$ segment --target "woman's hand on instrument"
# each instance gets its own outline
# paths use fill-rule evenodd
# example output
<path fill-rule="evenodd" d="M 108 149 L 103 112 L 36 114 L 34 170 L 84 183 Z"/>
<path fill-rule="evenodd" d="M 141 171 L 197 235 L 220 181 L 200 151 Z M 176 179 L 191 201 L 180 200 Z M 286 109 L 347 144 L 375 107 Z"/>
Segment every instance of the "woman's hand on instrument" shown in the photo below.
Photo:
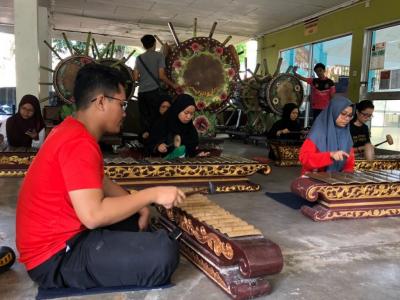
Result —
<path fill-rule="evenodd" d="M 140 231 L 143 231 L 147 229 L 149 222 L 150 213 L 150 209 L 146 206 L 147 207 L 144 207 L 138 212 L 140 216 L 139 215 L 138 224 Z"/>
<path fill-rule="evenodd" d="M 277 132 L 277 136 L 279 136 L 283 134 L 287 134 L 291 132 L 286 128 L 282 130 L 278 130 Z"/>
<path fill-rule="evenodd" d="M 210 156 L 210 152 L 205 152 L 203 151 L 199 153 L 195 156 L 200 157 L 205 157 Z"/>
<path fill-rule="evenodd" d="M 36 131 L 37 130 L 31 129 L 28 130 L 24 133 L 33 139 L 33 140 L 37 140 L 38 139 L 38 135 Z"/>
<path fill-rule="evenodd" d="M 183 191 L 182 191 L 176 187 L 172 186 L 167 186 L 163 187 L 156 187 L 156 198 L 154 201 L 154 203 L 161 205 L 167 209 L 169 209 L 175 206 L 176 206 L 184 201 L 186 197 Z"/>
<path fill-rule="evenodd" d="M 149 131 L 148 133 L 147 131 L 143 133 L 142 136 L 143 139 L 147 139 L 149 136 Z"/>
<path fill-rule="evenodd" d="M 334 151 L 330 152 L 330 155 L 331 159 L 335 160 L 336 161 L 343 161 L 344 159 L 349 157 L 350 155 L 344 151 L 340 150 L 338 151 Z"/>
<path fill-rule="evenodd" d="M 157 150 L 161 153 L 166 153 L 168 151 L 167 146 L 165 143 L 161 143 L 163 144 L 158 145 Z"/>

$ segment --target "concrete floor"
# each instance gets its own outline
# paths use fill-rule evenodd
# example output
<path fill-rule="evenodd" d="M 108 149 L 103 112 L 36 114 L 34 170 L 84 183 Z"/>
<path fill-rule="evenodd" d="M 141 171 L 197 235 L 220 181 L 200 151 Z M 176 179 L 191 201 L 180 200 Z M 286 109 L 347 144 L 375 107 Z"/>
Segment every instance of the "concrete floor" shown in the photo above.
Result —
<path fill-rule="evenodd" d="M 273 288 L 272 294 L 259 299 L 372 299 L 400 299 L 400 218 L 391 218 L 336 221 L 317 223 L 303 216 L 298 210 L 293 210 L 263 195 L 265 191 L 276 192 L 289 191 L 290 182 L 299 174 L 299 168 L 281 168 L 273 167 L 272 173 L 268 176 L 257 174 L 252 177 L 253 181 L 262 185 L 262 191 L 255 193 L 220 194 L 209 197 L 221 206 L 260 229 L 266 237 L 278 244 L 281 248 L 284 256 L 284 267 L 281 273 L 270 277 Z M 84 297 L 76 297 L 72 299 L 144 299 L 148 300 L 163 299 L 189 299 L 193 300 L 216 299 L 230 299 L 227 295 L 189 262 L 182 257 L 180 265 L 173 277 L 174 287 L 164 290 L 107 294 Z M 16 199 L 21 179 L 0 179 L 0 245 L 8 245 L 14 248 L 15 231 L 14 227 Z M 11 270 L 0 275 L 0 299 L 33 299 L 38 289 L 28 277 L 21 264 L 16 263 Z M 261 146 L 247 145 L 240 142 L 225 142 L 224 152 L 249 157 L 256 155 L 265 155 L 265 148 Z"/>

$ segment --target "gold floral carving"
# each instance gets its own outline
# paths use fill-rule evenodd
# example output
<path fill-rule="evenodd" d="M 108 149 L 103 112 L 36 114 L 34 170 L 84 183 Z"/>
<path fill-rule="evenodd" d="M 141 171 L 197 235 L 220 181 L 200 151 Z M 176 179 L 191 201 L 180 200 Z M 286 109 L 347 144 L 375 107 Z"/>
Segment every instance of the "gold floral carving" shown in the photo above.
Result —
<path fill-rule="evenodd" d="M 185 256 L 208 276 L 226 291 L 229 291 L 229 289 L 225 282 L 218 271 L 203 259 L 194 251 L 182 243 L 181 244 L 181 250 Z"/>
<path fill-rule="evenodd" d="M 400 170 L 400 160 L 376 160 L 372 161 L 362 160 L 356 160 L 355 163 L 355 169 L 360 170 Z"/>
<path fill-rule="evenodd" d="M 223 243 L 220 239 L 216 234 L 211 232 L 207 232 L 206 228 L 203 226 L 198 227 L 193 225 L 191 219 L 183 215 L 181 216 L 179 223 L 179 227 L 183 229 L 188 234 L 195 237 L 197 241 L 204 245 L 205 243 L 218 257 L 222 255 L 226 258 L 230 260 L 234 257 L 234 252 L 232 246 L 228 243 Z"/>
<path fill-rule="evenodd" d="M 0 165 L 24 165 L 29 166 L 30 164 L 33 160 L 35 156 L 34 155 L 30 156 L 21 156 L 23 157 L 16 155 L 9 156 L 5 155 L 1 155 L 0 158 Z"/>
<path fill-rule="evenodd" d="M 383 184 L 368 184 L 358 185 L 354 184 L 348 185 L 336 185 L 322 186 L 324 185 L 313 186 L 306 191 L 306 199 L 310 201 L 315 201 L 319 198 L 321 198 L 317 196 L 323 196 L 324 199 L 329 200 L 335 201 L 357 199 L 384 198 L 400 198 L 400 185 L 391 183 L 385 183 Z"/>
<path fill-rule="evenodd" d="M 262 187 L 258 184 L 232 184 L 234 185 L 224 186 L 217 186 L 216 188 L 216 192 L 222 193 L 239 192 L 252 192 L 259 191 L 261 188 Z"/>
<path fill-rule="evenodd" d="M 248 176 L 253 174 L 260 170 L 266 169 L 267 174 L 269 166 L 266 164 L 256 163 L 250 164 L 231 164 L 209 165 L 205 164 L 199 165 L 194 164 L 190 165 L 139 165 L 117 166 L 105 166 L 104 169 L 106 175 L 113 179 L 122 178 L 151 178 L 158 177 L 156 178 L 177 177 L 190 177 L 233 176 Z"/>
<path fill-rule="evenodd" d="M 356 218 L 379 217 L 387 217 L 400 215 L 400 208 L 390 208 L 386 209 L 382 208 L 383 209 L 373 209 L 357 210 L 353 210 L 329 211 L 326 213 L 320 213 L 322 214 L 316 213 L 313 218 L 318 221 L 322 221 L 335 219 L 350 218 Z"/>
<path fill-rule="evenodd" d="M 0 177 L 21 177 L 25 176 L 26 172 L 27 172 L 26 170 L 18 171 L 14 170 L 14 171 L 9 170 L 7 171 L 1 171 L 0 169 Z"/>

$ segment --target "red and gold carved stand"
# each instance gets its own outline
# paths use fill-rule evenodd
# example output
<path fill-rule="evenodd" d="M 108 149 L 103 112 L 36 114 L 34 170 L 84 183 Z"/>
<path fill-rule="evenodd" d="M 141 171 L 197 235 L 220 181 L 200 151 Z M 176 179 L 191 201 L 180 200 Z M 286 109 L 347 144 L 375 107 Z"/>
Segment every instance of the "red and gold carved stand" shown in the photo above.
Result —
<path fill-rule="evenodd" d="M 122 186 L 129 189 L 139 189 L 159 185 L 175 185 L 185 187 L 192 187 L 196 188 L 208 187 L 211 181 L 213 188 L 213 192 L 223 193 L 228 192 L 252 192 L 260 190 L 260 185 L 250 182 L 249 177 L 257 172 L 261 171 L 264 175 L 268 175 L 271 171 L 270 165 L 239 157 L 222 156 L 218 157 L 187 159 L 181 162 L 177 161 L 152 161 L 148 160 L 131 163 L 107 163 L 104 168 L 105 174 Z"/>
<path fill-rule="evenodd" d="M 158 220 L 158 226 L 161 226 L 171 232 L 178 226 L 184 232 L 179 240 L 180 244 L 180 252 L 198 268 L 202 271 L 215 283 L 234 299 L 249 299 L 268 294 L 271 292 L 272 288 L 265 276 L 279 273 L 283 266 L 283 259 L 279 246 L 269 240 L 265 239 L 261 234 L 253 236 L 247 236 L 230 238 L 194 218 L 190 215 L 178 208 L 171 210 L 160 209 L 161 215 Z"/>
<path fill-rule="evenodd" d="M 292 183 L 291 188 L 292 192 L 311 202 L 318 202 L 314 207 L 303 206 L 300 211 L 306 216 L 315 221 L 323 221 L 339 219 L 350 219 L 400 216 L 400 171 L 381 171 L 383 175 L 392 174 L 392 180 L 378 180 L 375 182 L 330 184 L 317 180 L 313 178 L 303 177 L 298 178 Z M 355 178 L 358 178 L 356 173 Z"/>

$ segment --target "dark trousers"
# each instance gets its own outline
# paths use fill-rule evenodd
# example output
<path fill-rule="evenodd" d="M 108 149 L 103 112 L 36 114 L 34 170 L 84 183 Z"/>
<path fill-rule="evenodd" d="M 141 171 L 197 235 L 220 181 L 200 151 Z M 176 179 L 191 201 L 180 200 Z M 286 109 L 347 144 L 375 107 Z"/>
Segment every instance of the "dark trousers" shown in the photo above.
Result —
<path fill-rule="evenodd" d="M 30 278 L 44 288 L 55 288 L 64 287 L 83 288 L 122 286 L 132 285 L 144 287 L 158 286 L 169 282 L 170 277 L 177 267 L 179 260 L 178 243 L 169 237 L 166 231 L 162 230 L 155 232 L 133 232 L 138 230 L 137 220 L 139 216 L 136 215 L 122 222 L 103 228 L 92 230 L 86 230 L 67 241 L 67 247 L 40 265 L 28 272 Z"/>
<path fill-rule="evenodd" d="M 142 132 L 149 132 L 152 125 L 158 116 L 160 103 L 160 94 L 158 89 L 146 92 L 142 92 L 138 94 L 138 100 L 140 116 L 140 123 Z"/>

